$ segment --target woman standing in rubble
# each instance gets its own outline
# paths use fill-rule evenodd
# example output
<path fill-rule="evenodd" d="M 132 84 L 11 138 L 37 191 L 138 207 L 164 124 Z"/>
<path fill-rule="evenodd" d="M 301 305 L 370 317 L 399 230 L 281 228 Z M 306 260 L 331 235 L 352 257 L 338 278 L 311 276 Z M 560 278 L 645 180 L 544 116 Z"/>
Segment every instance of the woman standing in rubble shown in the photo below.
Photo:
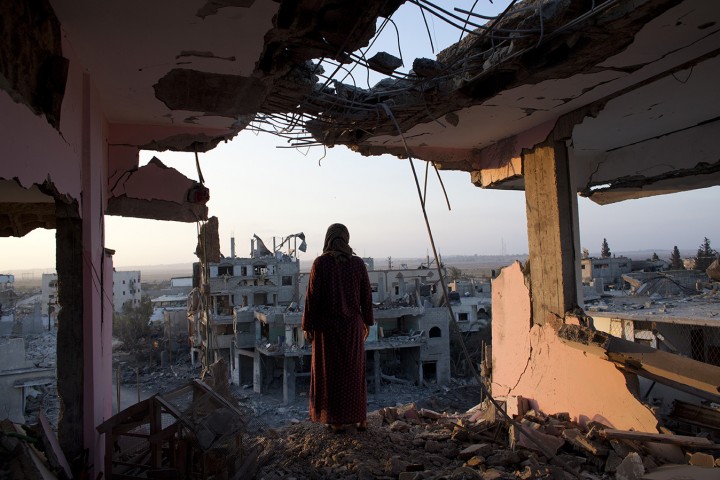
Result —
<path fill-rule="evenodd" d="M 312 353 L 309 404 L 310 417 L 312 421 L 328 424 L 333 431 L 339 433 L 343 431 L 346 425 L 354 424 L 361 431 L 367 429 L 367 394 L 364 343 L 368 335 L 370 326 L 374 324 L 371 291 L 367 270 L 362 259 L 354 255 L 349 243 L 349 232 L 343 224 L 333 224 L 327 230 L 322 255 L 316 258 L 311 269 L 302 322 L 305 339 L 312 343 Z"/>

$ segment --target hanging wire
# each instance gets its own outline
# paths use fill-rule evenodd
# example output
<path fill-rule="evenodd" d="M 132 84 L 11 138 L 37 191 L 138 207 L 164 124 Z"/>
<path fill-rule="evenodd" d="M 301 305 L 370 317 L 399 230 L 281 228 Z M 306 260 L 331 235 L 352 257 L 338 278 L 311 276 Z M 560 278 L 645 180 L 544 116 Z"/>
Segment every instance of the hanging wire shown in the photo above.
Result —
<path fill-rule="evenodd" d="M 421 208 L 438 273 L 444 301 L 448 309 L 450 324 L 458 338 L 465 358 L 471 372 L 476 379 L 481 389 L 482 393 L 490 402 L 506 421 L 515 427 L 516 431 L 524 436 L 537 447 L 553 462 L 580 480 L 580 475 L 561 459 L 549 448 L 530 434 L 525 426 L 510 417 L 498 402 L 492 396 L 475 366 L 455 319 L 454 312 L 450 303 L 446 284 L 429 220 L 419 181 L 411 153 L 404 134 L 391 109 L 385 104 L 379 104 L 394 125 L 403 143 L 411 168 Z"/>
<path fill-rule="evenodd" d="M 309 94 L 300 100 L 283 92 L 274 92 L 266 105 L 270 113 L 258 114 L 249 127 L 254 133 L 267 132 L 285 139 L 290 144 L 279 148 L 302 148 L 330 143 L 359 142 L 364 137 L 386 134 L 394 129 L 379 118 L 377 104 L 390 102 L 401 95 L 400 121 L 416 121 L 423 116 L 447 128 L 430 107 L 425 94 L 417 95 L 413 92 L 437 91 L 442 82 L 463 78 L 463 83 L 470 83 L 495 69 L 484 66 L 489 53 L 518 40 L 533 38 L 537 40 L 502 57 L 504 62 L 511 61 L 615 4 L 618 0 L 592 1 L 591 9 L 549 32 L 542 14 L 547 0 L 538 5 L 516 7 L 518 0 L 512 0 L 500 14 L 495 16 L 483 15 L 474 11 L 478 2 L 474 2 L 470 10 L 454 8 L 454 13 L 429 0 L 409 0 L 422 11 L 429 36 L 426 12 L 440 19 L 460 32 L 460 39 L 466 33 L 474 36 L 473 44 L 468 44 L 463 53 L 459 40 L 449 56 L 446 52 L 443 69 L 433 78 L 421 78 L 396 71 L 384 77 L 395 81 L 384 84 L 382 88 L 358 88 L 354 75 L 357 68 L 365 69 L 365 79 L 369 87 L 370 69 L 366 56 L 389 23 L 395 30 L 400 58 L 403 63 L 398 25 L 390 18 L 384 18 L 368 47 L 355 53 L 344 52 L 345 41 L 331 58 L 348 58 L 350 66 L 327 57 L 320 58 L 314 66 L 311 73 L 320 79 Z M 536 27 L 512 28 L 512 24 L 533 19 Z M 476 18 L 489 21 L 484 25 L 473 22 L 469 18 Z M 355 23 L 348 38 L 357 30 L 359 23 Z M 353 83 L 346 87 L 343 82 L 349 77 Z M 435 108 L 441 97 L 433 101 Z M 327 67 L 328 73 L 324 73 L 322 66 Z M 323 137 L 322 141 L 314 139 Z"/>

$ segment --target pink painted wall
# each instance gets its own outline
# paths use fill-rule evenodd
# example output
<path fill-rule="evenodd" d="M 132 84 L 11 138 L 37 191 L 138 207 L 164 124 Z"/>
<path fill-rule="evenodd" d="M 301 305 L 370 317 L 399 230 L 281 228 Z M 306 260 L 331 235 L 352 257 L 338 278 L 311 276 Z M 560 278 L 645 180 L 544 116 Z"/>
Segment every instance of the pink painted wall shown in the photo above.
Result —
<path fill-rule="evenodd" d="M 5 91 L 0 90 L 0 144 L 3 150 L 0 165 L 0 178 L 9 179 L 17 178 L 22 186 L 27 188 L 35 184 L 41 184 L 50 177 L 59 192 L 74 198 L 79 198 L 81 189 L 79 174 L 80 167 L 79 156 L 75 145 L 70 144 L 67 139 L 51 126 L 44 117 L 37 116 L 24 105 L 14 102 Z M 62 116 L 63 126 L 66 122 L 67 116 Z M 75 119 L 78 124 L 80 119 Z"/>
<path fill-rule="evenodd" d="M 530 293 L 518 261 L 503 270 L 500 276 L 493 281 L 492 364 L 492 393 L 494 397 L 511 396 L 521 396 L 530 400 L 532 406 L 548 414 L 563 412 L 568 412 L 573 419 L 582 423 L 589 421 L 598 421 L 615 428 L 651 432 L 657 432 L 657 420 L 650 410 L 641 403 L 628 389 L 625 376 L 611 363 L 562 343 L 552 325 L 531 325 Z"/>
<path fill-rule="evenodd" d="M 173 168 L 165 166 L 162 162 L 153 161 L 132 172 L 126 172 L 124 176 L 119 177 L 110 184 L 112 197 L 126 195 L 132 198 L 140 198 L 148 200 L 162 200 L 175 202 L 182 205 L 187 199 L 187 193 L 196 183 Z"/>

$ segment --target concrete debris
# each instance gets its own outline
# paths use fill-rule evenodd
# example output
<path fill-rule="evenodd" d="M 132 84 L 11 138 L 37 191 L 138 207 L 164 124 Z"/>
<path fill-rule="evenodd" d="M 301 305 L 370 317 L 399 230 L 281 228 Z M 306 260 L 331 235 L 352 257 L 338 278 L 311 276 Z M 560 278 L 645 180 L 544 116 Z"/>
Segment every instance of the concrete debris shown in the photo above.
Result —
<path fill-rule="evenodd" d="M 720 282 L 720 259 L 715 259 L 706 270 L 706 272 L 710 279 L 716 282 Z"/>
<path fill-rule="evenodd" d="M 715 458 L 711 455 L 701 452 L 695 452 L 695 453 L 688 455 L 688 463 L 691 465 L 703 467 L 708 468 L 715 468 Z"/>
<path fill-rule="evenodd" d="M 638 480 L 645 472 L 641 457 L 635 452 L 631 452 L 619 465 L 616 472 L 616 480 Z"/>
<path fill-rule="evenodd" d="M 5 419 L 0 422 L 0 479 L 16 479 L 43 480 L 47 477 L 43 474 L 49 470 L 43 466 L 38 452 L 33 445 L 37 442 L 37 439 L 31 436 L 20 426 Z"/>
<path fill-rule="evenodd" d="M 423 78 L 430 77 L 434 77 L 442 73 L 445 68 L 443 64 L 437 61 L 426 58 L 416 58 L 413 62 L 413 73 L 419 77 Z"/>
<path fill-rule="evenodd" d="M 403 63 L 401 59 L 386 52 L 379 52 L 367 60 L 369 67 L 376 71 L 389 75 L 393 73 L 396 69 L 401 67 Z"/>
<path fill-rule="evenodd" d="M 503 419 L 476 416 L 477 411 L 487 411 L 484 405 L 461 412 L 439 409 L 430 410 L 416 403 L 395 407 L 385 407 L 369 414 L 369 430 L 341 435 L 334 434 L 321 425 L 305 422 L 287 427 L 282 433 L 264 437 L 260 440 L 271 455 L 256 478 L 323 478 L 334 479 L 349 478 L 418 479 L 464 478 L 493 479 L 609 479 L 640 480 L 647 473 L 669 467 L 659 465 L 667 462 L 653 454 L 653 440 L 636 441 L 607 439 L 601 434 L 608 427 L 596 422 L 580 425 L 565 414 L 547 415 L 532 409 L 515 419 L 527 431 L 541 433 L 543 441 L 552 436 L 559 445 L 555 454 L 546 455 L 512 440 L 512 425 Z M 691 452 L 687 460 L 710 467 L 716 460 L 707 452 Z M 462 430 L 466 435 L 462 439 L 454 434 Z"/>

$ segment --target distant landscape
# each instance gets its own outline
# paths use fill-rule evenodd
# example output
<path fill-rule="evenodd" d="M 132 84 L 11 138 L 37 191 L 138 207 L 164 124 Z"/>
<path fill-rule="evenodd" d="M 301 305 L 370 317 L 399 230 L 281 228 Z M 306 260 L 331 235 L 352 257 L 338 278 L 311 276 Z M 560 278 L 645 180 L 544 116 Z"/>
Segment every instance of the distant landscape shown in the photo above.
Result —
<path fill-rule="evenodd" d="M 527 260 L 527 252 L 522 254 L 500 255 L 443 255 L 442 260 L 446 266 L 459 268 L 464 274 L 475 277 L 490 276 L 492 270 L 501 268 L 510 264 L 516 260 L 523 262 Z M 116 266 L 116 270 L 140 270 L 143 283 L 156 283 L 169 280 L 170 278 L 188 276 L 192 275 L 192 262 L 161 265 L 150 265 Z M 15 283 L 17 287 L 27 287 L 39 285 L 43 273 L 54 273 L 54 267 L 49 267 L 42 269 L 33 269 L 9 271 L 0 271 L 2 273 L 15 275 Z M 636 260 L 648 259 L 656 252 L 661 259 L 669 259 L 671 252 L 668 248 L 655 250 L 647 249 L 643 250 L 612 252 L 617 256 L 626 256 Z M 401 269 L 405 264 L 409 268 L 416 268 L 427 263 L 427 259 L 419 257 L 397 258 L 393 256 L 392 261 L 393 269 Z M 375 269 L 388 269 L 388 257 L 374 258 Z M 300 260 L 300 272 L 309 272 L 313 259 L 309 258 Z M 680 250 L 682 257 L 690 257 L 696 255 L 696 250 Z M 590 256 L 600 256 L 599 252 L 590 252 Z M 433 261 L 430 266 L 435 266 Z"/>

